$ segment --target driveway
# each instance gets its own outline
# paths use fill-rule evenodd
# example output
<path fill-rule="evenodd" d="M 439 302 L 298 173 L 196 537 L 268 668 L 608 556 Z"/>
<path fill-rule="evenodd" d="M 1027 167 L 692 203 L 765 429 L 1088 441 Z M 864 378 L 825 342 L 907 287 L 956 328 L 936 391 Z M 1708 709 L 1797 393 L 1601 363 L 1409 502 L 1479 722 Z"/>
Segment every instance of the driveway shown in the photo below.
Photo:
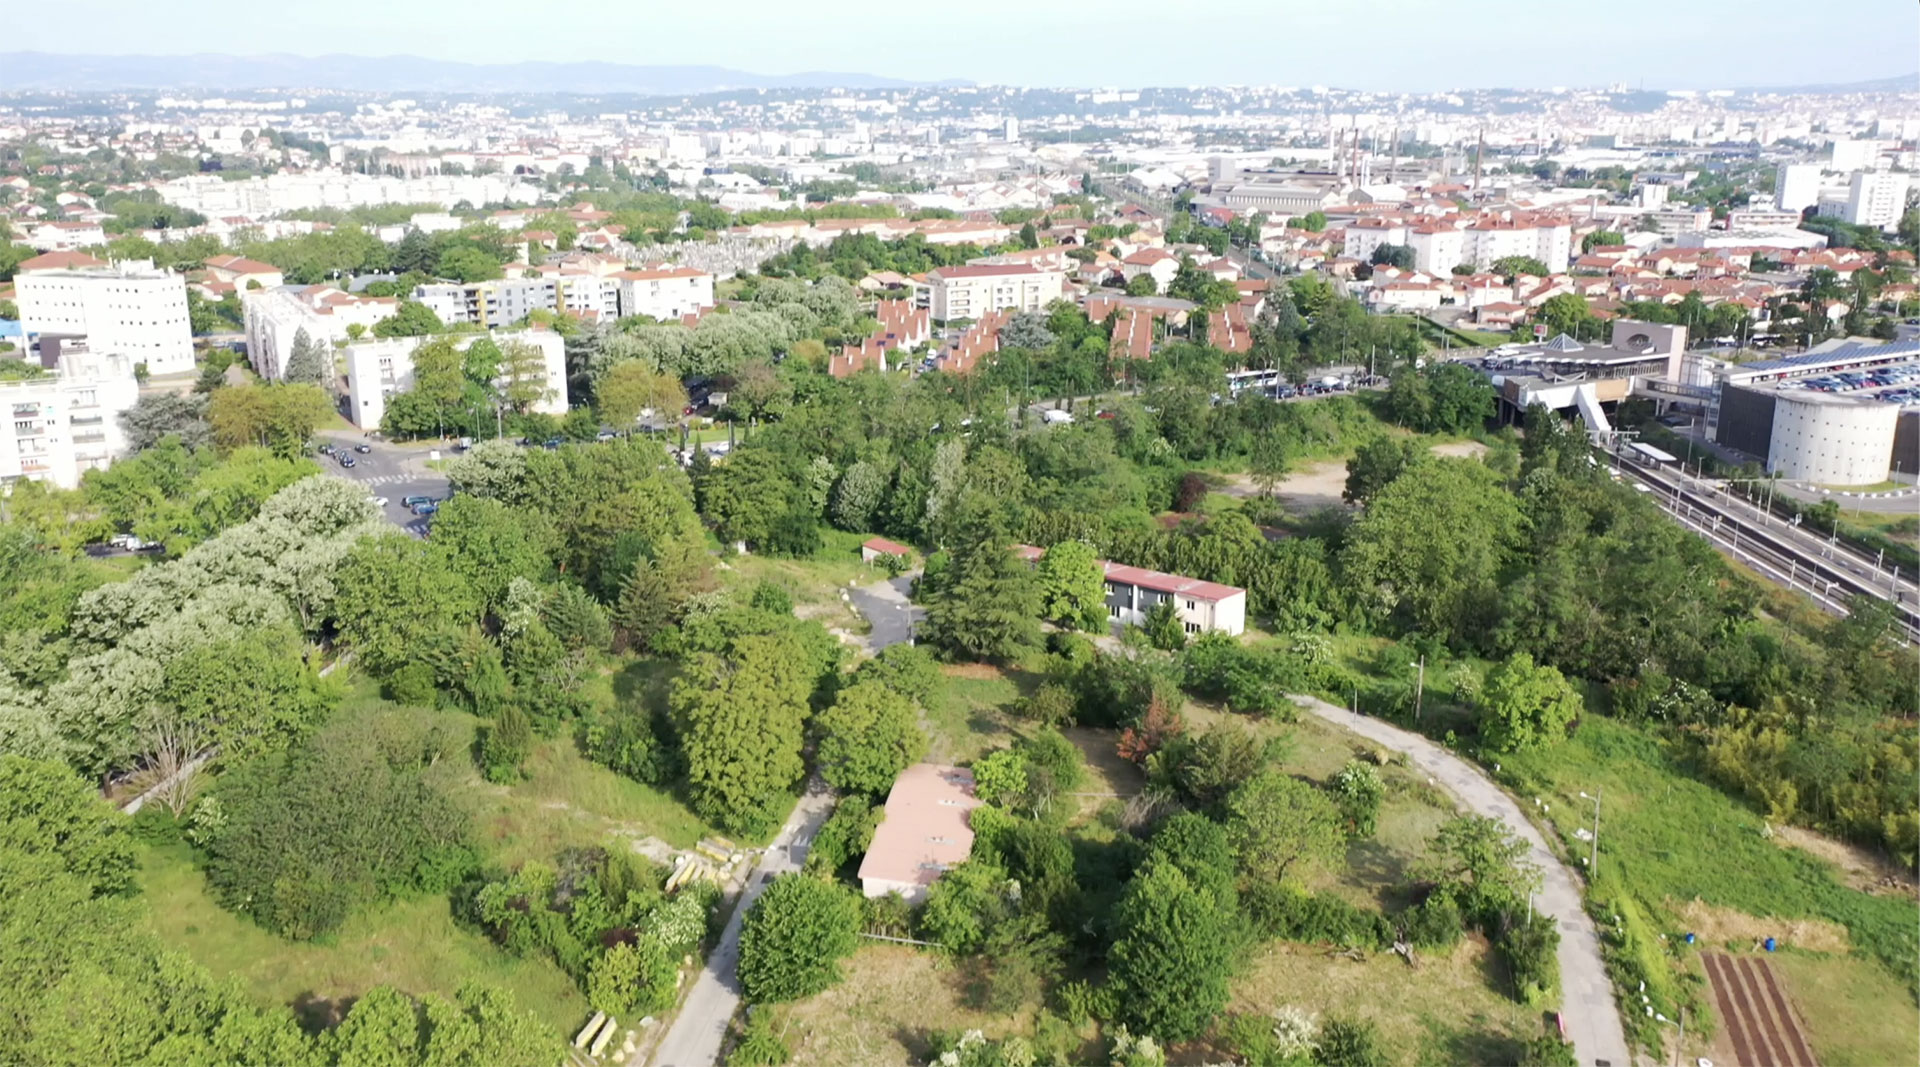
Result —
<path fill-rule="evenodd" d="M 867 650 L 874 654 L 891 645 L 910 641 L 917 625 L 925 622 L 926 611 L 911 604 L 908 594 L 918 570 L 891 579 L 848 590 L 850 603 L 871 625 L 870 633 L 864 639 Z"/>
<path fill-rule="evenodd" d="M 1597 931 L 1584 911 L 1578 879 L 1551 852 L 1541 834 L 1525 816 L 1517 803 L 1473 766 L 1424 737 L 1310 697 L 1293 696 L 1295 703 L 1313 714 L 1390 749 L 1408 754 L 1410 761 L 1475 814 L 1497 818 L 1529 846 L 1529 859 L 1542 871 L 1542 888 L 1535 900 L 1536 908 L 1556 920 L 1561 936 L 1558 954 L 1563 995 L 1562 1018 L 1581 1067 L 1629 1067 L 1633 1063 L 1600 951 Z"/>
<path fill-rule="evenodd" d="M 425 466 L 434 445 L 400 444 L 370 440 L 359 435 L 338 431 L 318 434 L 325 442 L 347 449 L 360 444 L 367 444 L 372 450 L 367 454 L 351 453 L 355 461 L 355 467 L 343 468 L 335 457 L 312 456 L 327 474 L 363 485 L 371 496 L 388 498 L 388 503 L 382 510 L 388 521 L 417 536 L 424 536 L 431 520 L 414 515 L 400 503 L 407 496 L 424 495 L 445 501 L 451 485 L 445 475 Z M 442 458 L 453 455 L 450 448 L 441 448 Z"/>
<path fill-rule="evenodd" d="M 739 941 L 743 919 L 769 881 L 781 874 L 799 870 L 804 863 L 808 846 L 832 810 L 834 797 L 818 782 L 811 784 L 781 830 L 750 874 L 721 936 L 652 1059 L 654 1067 L 710 1067 L 717 1062 L 730 1020 L 738 1009 L 741 998 L 737 974 Z M 638 1055 L 628 1067 L 641 1067 Z"/>

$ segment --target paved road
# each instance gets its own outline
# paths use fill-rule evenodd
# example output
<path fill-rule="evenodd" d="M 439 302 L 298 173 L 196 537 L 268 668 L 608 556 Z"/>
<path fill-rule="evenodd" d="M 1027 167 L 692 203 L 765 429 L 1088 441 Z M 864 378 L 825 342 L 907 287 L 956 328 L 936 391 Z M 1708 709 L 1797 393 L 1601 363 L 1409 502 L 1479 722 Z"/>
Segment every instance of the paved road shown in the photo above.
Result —
<path fill-rule="evenodd" d="M 1820 503 L 1831 499 L 1844 510 L 1894 514 L 1920 514 L 1920 496 L 1913 490 L 1849 496 L 1836 492 L 1827 492 L 1783 482 L 1778 487 L 1778 492 L 1806 503 Z"/>
<path fill-rule="evenodd" d="M 450 484 L 446 476 L 425 466 L 430 452 L 436 446 L 415 444 L 402 445 L 369 440 L 360 435 L 343 431 L 332 431 L 317 435 L 329 443 L 345 448 L 360 444 L 370 445 L 372 452 L 365 454 L 354 453 L 355 467 L 343 468 L 334 457 L 313 456 L 326 473 L 366 486 L 370 496 L 388 498 L 383 513 L 389 521 L 415 535 L 423 537 L 430 523 L 428 519 L 415 516 L 400 503 L 406 496 L 425 495 L 442 501 L 448 496 Z M 440 451 L 443 458 L 453 454 L 448 448 Z"/>
<path fill-rule="evenodd" d="M 908 594 L 918 570 L 869 585 L 848 590 L 851 604 L 872 626 L 864 640 L 867 651 L 877 654 L 883 648 L 911 640 L 915 626 L 925 622 L 926 609 L 911 606 Z"/>
<path fill-rule="evenodd" d="M 832 795 L 817 781 L 804 795 L 751 874 L 715 948 L 652 1059 L 654 1067 L 710 1067 L 717 1062 L 729 1022 L 737 1010 L 741 999 L 737 975 L 739 944 L 742 920 L 768 882 L 777 875 L 797 870 L 803 865 L 808 846 L 832 810 Z M 641 1067 L 638 1055 L 628 1067 Z"/>
<path fill-rule="evenodd" d="M 1470 764 L 1423 737 L 1373 718 L 1355 714 L 1311 697 L 1295 696 L 1293 701 L 1315 715 L 1391 749 L 1408 754 L 1414 764 L 1476 814 L 1498 818 L 1529 846 L 1529 859 L 1541 869 L 1544 884 L 1534 903 L 1542 912 L 1554 918 L 1562 935 L 1558 953 L 1563 995 L 1563 1020 L 1582 1067 L 1628 1067 L 1633 1063 L 1602 957 L 1596 930 L 1583 909 L 1579 881 L 1549 850 L 1543 837 L 1522 812 L 1517 803 Z"/>

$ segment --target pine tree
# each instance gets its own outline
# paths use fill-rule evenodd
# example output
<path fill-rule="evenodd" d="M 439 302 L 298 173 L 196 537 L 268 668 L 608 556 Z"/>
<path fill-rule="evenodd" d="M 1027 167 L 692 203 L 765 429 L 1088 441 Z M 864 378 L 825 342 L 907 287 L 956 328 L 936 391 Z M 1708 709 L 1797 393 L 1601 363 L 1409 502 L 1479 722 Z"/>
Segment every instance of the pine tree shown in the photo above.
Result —
<path fill-rule="evenodd" d="M 323 384 L 328 378 L 327 358 L 328 353 L 325 345 L 312 339 L 303 327 L 296 332 L 284 370 L 284 379 L 290 383 Z"/>
<path fill-rule="evenodd" d="M 1031 570 L 1011 552 L 1011 542 L 991 501 L 969 496 L 957 506 L 954 555 L 931 598 L 924 639 L 953 656 L 976 660 L 1007 660 L 1039 642 L 1038 598 Z"/>

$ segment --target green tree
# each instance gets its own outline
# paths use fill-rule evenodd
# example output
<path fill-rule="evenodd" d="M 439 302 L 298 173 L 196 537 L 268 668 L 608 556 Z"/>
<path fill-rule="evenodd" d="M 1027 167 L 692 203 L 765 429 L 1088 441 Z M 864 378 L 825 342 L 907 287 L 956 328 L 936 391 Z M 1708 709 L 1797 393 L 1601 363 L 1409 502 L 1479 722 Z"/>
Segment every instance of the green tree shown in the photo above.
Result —
<path fill-rule="evenodd" d="M 1514 255 L 1497 259 L 1487 267 L 1491 273 L 1512 277 L 1523 274 L 1538 277 L 1545 277 L 1552 273 L 1546 264 L 1534 257 Z"/>
<path fill-rule="evenodd" d="M 1527 894 L 1537 889 L 1541 872 L 1526 860 L 1528 846 L 1496 818 L 1462 814 L 1443 824 L 1428 846 L 1427 856 L 1418 866 L 1419 877 L 1453 889 L 1461 896 L 1464 909 L 1474 914 L 1523 904 Z"/>
<path fill-rule="evenodd" d="M 1587 253 L 1597 247 L 1619 246 L 1625 244 L 1626 240 L 1625 235 L 1618 231 L 1606 230 L 1599 230 L 1582 237 L 1581 249 L 1583 254 Z"/>
<path fill-rule="evenodd" d="M 1375 247 L 1369 261 L 1374 266 L 1390 266 L 1403 271 L 1410 271 L 1414 269 L 1415 261 L 1415 253 L 1411 246 L 1402 244 L 1391 244 L 1383 243 Z"/>
<path fill-rule="evenodd" d="M 206 417 L 214 442 L 226 451 L 252 444 L 272 449 L 278 455 L 291 456 L 303 453 L 313 432 L 333 414 L 333 406 L 324 391 L 311 384 L 253 385 L 216 390 L 208 400 Z"/>
<path fill-rule="evenodd" d="M 446 249 L 438 259 L 436 272 L 439 276 L 465 283 L 469 283 L 502 278 L 502 266 L 499 260 L 478 248 L 470 246 L 457 246 Z"/>
<path fill-rule="evenodd" d="M 1322 1028 L 1315 1056 L 1316 1062 L 1327 1067 L 1386 1067 L 1390 1061 L 1385 1051 L 1381 1049 L 1377 1029 L 1371 1021 L 1334 1018 L 1327 1021 Z"/>
<path fill-rule="evenodd" d="M 822 777 L 841 792 L 885 795 L 900 772 L 926 754 L 927 740 L 918 726 L 912 701 L 877 682 L 856 682 L 840 691 L 834 703 L 819 714 L 814 725 L 819 738 L 816 759 Z"/>
<path fill-rule="evenodd" d="M 1172 1041 L 1197 1037 L 1226 1004 L 1230 959 L 1229 919 L 1213 895 L 1198 891 L 1174 862 L 1151 858 L 1130 882 L 1115 914 L 1109 961 L 1110 976 L 1122 1016 L 1140 1030 Z"/>
<path fill-rule="evenodd" d="M 1158 283 L 1150 273 L 1142 272 L 1127 281 L 1124 290 L 1128 296 L 1153 296 L 1159 293 Z"/>
<path fill-rule="evenodd" d="M 1465 642 L 1483 635 L 1499 595 L 1501 569 L 1518 541 L 1522 519 L 1515 500 L 1492 471 L 1474 459 L 1437 458 L 1422 461 L 1420 478 L 1398 478 L 1379 491 L 1350 529 L 1340 559 L 1341 569 L 1364 603 L 1380 614 L 1403 613 L 1424 632 Z"/>
<path fill-rule="evenodd" d="M 778 456 L 768 450 L 750 447 L 741 450 L 716 466 L 701 487 L 702 511 L 715 525 L 716 532 L 726 541 L 739 541 L 756 547 L 767 541 L 778 523 L 790 510 L 796 481 L 786 469 Z"/>
<path fill-rule="evenodd" d="M 1360 446 L 1347 464 L 1348 474 L 1342 498 L 1351 503 L 1365 505 L 1381 490 L 1398 478 L 1420 460 L 1426 452 L 1420 442 L 1410 439 L 1384 435 L 1372 438 Z"/>
<path fill-rule="evenodd" d="M 488 607 L 499 607 L 514 578 L 541 579 L 550 571 L 552 531 L 539 514 L 510 507 L 500 501 L 463 493 L 444 502 L 434 519 L 432 544 L 465 579 L 467 587 Z"/>
<path fill-rule="evenodd" d="M 1108 617 L 1105 601 L 1104 575 L 1093 546 L 1085 541 L 1072 540 L 1059 542 L 1046 549 L 1036 566 L 1035 575 L 1042 617 L 1063 626 L 1097 633 L 1106 630 Z"/>
<path fill-rule="evenodd" d="M 842 472 L 830 498 L 828 515 L 834 525 L 842 530 L 861 531 L 869 529 L 869 524 L 885 495 L 887 485 L 885 476 L 877 466 L 865 460 L 859 460 L 850 465 Z"/>
<path fill-rule="evenodd" d="M 633 941 L 616 944 L 596 959 L 590 967 L 587 983 L 587 996 L 590 1006 L 611 1016 L 627 1017 L 637 1013 L 651 1013 L 671 1007 L 677 984 L 677 964 L 659 939 L 651 934 L 642 934 Z"/>
<path fill-rule="evenodd" d="M 1559 293 L 1547 299 L 1536 312 L 1536 321 L 1547 326 L 1549 335 L 1565 334 L 1576 339 L 1594 337 L 1599 322 L 1592 313 L 1584 297 L 1574 293 Z"/>
<path fill-rule="evenodd" d="M 644 412 L 652 411 L 657 422 L 664 425 L 678 424 L 688 397 L 678 378 L 654 369 L 642 361 L 634 360 L 615 365 L 596 386 L 596 399 L 601 417 L 612 427 L 630 431 Z"/>
<path fill-rule="evenodd" d="M 1226 804 L 1229 834 L 1243 870 L 1258 881 L 1273 882 L 1315 870 L 1339 856 L 1345 844 L 1344 820 L 1334 803 L 1313 785 L 1277 772 L 1266 772 L 1240 786 L 1229 795 Z"/>
<path fill-rule="evenodd" d="M 1580 713 L 1582 704 L 1578 691 L 1554 666 L 1536 665 L 1530 655 L 1520 651 L 1490 671 L 1480 697 L 1480 730 L 1485 741 L 1496 751 L 1510 752 L 1559 743 Z"/>
<path fill-rule="evenodd" d="M 360 664 L 380 678 L 413 661 L 426 649 L 429 635 L 446 626 L 463 626 L 478 617 L 481 603 L 459 572 L 455 571 L 442 554 L 422 542 L 395 534 L 364 539 L 347 554 L 336 575 L 335 615 L 341 636 L 355 648 Z"/>
<path fill-rule="evenodd" d="M 1031 569 L 1013 553 L 996 509 L 975 502 L 964 509 L 950 563 L 928 599 L 928 618 L 922 634 L 928 643 L 954 657 L 976 660 L 1007 660 L 1039 642 L 1038 602 Z"/>
<path fill-rule="evenodd" d="M 738 972 L 743 993 L 755 1003 L 774 1003 L 812 996 L 834 985 L 840 978 L 839 961 L 852 954 L 856 947 L 861 904 L 842 886 L 802 874 L 785 874 L 772 881 L 747 913 L 741 928 Z"/>
<path fill-rule="evenodd" d="M 331 377 L 331 353 L 324 343 L 313 340 L 304 328 L 300 328 L 296 332 L 283 372 L 283 378 L 290 383 L 322 384 Z"/>
<path fill-rule="evenodd" d="M 123 817 L 106 805 L 84 779 L 59 764 L 9 755 L 0 756 L 0 850 L 56 855 L 63 870 L 82 880 L 91 894 L 119 893 L 133 884 L 134 860 Z"/>
<path fill-rule="evenodd" d="M 432 310 L 422 303 L 410 300 L 401 300 L 394 313 L 376 322 L 373 327 L 374 336 L 382 338 L 426 336 L 443 332 L 447 327 Z"/>
<path fill-rule="evenodd" d="M 778 825 L 791 801 L 791 791 L 805 772 L 801 754 L 808 699 L 818 674 L 792 630 L 738 638 L 731 656 L 703 652 L 694 658 L 675 685 L 670 704 L 683 741 L 688 768 L 688 786 L 694 809 L 704 817 L 731 831 L 759 835 Z"/>

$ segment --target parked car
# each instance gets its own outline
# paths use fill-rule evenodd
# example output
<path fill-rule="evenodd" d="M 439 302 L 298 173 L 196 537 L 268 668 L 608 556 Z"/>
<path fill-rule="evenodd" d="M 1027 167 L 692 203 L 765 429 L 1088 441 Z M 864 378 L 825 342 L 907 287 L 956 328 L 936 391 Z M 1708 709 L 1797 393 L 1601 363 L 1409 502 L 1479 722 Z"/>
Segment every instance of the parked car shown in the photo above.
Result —
<path fill-rule="evenodd" d="M 376 496 L 369 499 L 377 507 L 384 509 L 390 503 L 389 498 L 385 497 Z"/>
<path fill-rule="evenodd" d="M 370 445 L 362 443 L 353 446 L 353 450 L 358 453 L 365 454 L 371 454 L 371 449 Z"/>
<path fill-rule="evenodd" d="M 596 441 L 603 442 L 611 441 L 617 438 L 617 434 L 610 430 L 602 430 L 596 436 Z"/>
<path fill-rule="evenodd" d="M 402 498 L 402 505 L 410 509 L 423 504 L 430 504 L 435 503 L 435 498 L 428 495 L 412 495 Z"/>
<path fill-rule="evenodd" d="M 338 448 L 331 444 L 320 444 L 317 449 L 318 454 L 331 456 L 338 452 Z"/>
<path fill-rule="evenodd" d="M 344 468 L 351 468 L 356 465 L 356 461 L 352 455 L 344 453 L 338 453 L 338 464 Z"/>
<path fill-rule="evenodd" d="M 439 505 L 430 500 L 414 505 L 411 509 L 412 513 L 417 516 L 428 516 L 437 512 Z"/>
<path fill-rule="evenodd" d="M 543 442 L 543 447 L 550 450 L 558 449 L 567 440 L 563 437 L 556 436 L 548 439 Z"/>

